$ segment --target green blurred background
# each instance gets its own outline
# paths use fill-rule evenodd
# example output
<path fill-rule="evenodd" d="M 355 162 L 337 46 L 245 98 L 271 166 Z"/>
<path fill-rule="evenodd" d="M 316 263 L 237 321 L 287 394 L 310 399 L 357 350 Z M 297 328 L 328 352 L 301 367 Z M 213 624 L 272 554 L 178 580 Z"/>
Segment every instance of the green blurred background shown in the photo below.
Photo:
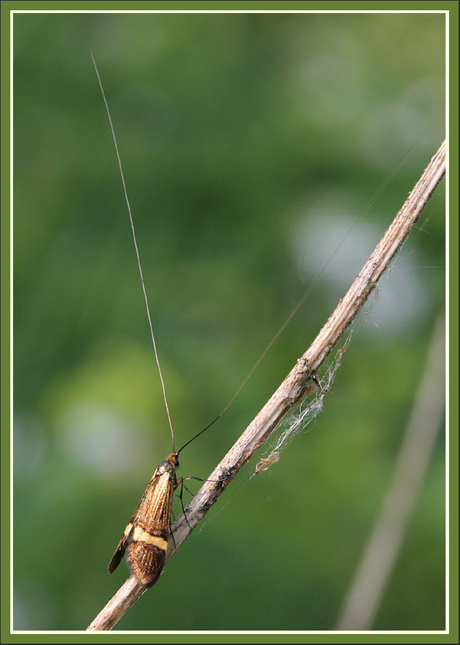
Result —
<path fill-rule="evenodd" d="M 222 420 L 181 454 L 181 476 L 206 477 L 308 346 L 373 249 L 444 137 L 444 16 L 440 14 L 197 15 L 19 14 L 14 19 L 15 214 L 14 219 L 14 628 L 29 630 L 83 630 L 127 577 L 124 562 L 112 577 L 106 573 L 107 563 L 155 467 L 171 449 L 121 183 L 107 119 L 89 51 L 94 51 L 112 113 L 133 211 L 151 310 L 179 447 L 220 412 L 376 190 L 388 179 L 385 189 L 334 256 L 315 289 Z M 282 452 L 280 461 L 265 473 L 250 479 L 257 459 L 247 465 L 165 569 L 158 585 L 144 596 L 117 626 L 129 630 L 331 630 L 388 486 L 423 367 L 434 321 L 444 301 L 444 183 L 437 190 L 378 292 L 354 324 L 355 333 L 322 414 Z M 439 440 L 403 547 L 376 618 L 373 629 L 427 630 L 444 628 L 444 442 Z"/>

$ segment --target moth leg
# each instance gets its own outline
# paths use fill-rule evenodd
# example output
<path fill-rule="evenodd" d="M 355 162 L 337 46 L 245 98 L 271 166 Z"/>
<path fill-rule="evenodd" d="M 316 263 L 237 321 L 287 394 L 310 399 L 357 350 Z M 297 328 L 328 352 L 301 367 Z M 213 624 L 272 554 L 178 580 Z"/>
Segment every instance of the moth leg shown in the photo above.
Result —
<path fill-rule="evenodd" d="M 178 496 L 180 500 L 183 513 L 187 523 L 188 527 L 192 530 L 192 528 L 189 523 L 185 509 L 183 503 L 183 489 L 185 488 L 188 493 L 193 497 L 193 492 L 186 486 L 184 482 L 191 479 L 202 482 L 209 481 L 215 481 L 213 480 L 209 480 L 192 476 L 187 476 L 189 477 L 181 478 L 177 481 L 176 488 L 180 486 L 180 492 Z"/>
<path fill-rule="evenodd" d="M 181 502 L 182 510 L 186 519 L 188 525 L 188 522 L 183 505 L 182 500 L 182 496 L 183 478 L 180 478 L 176 483 L 175 490 L 180 484 L 181 486 L 181 493 L 178 497 L 180 498 Z M 173 531 L 170 528 L 170 533 L 174 546 L 174 551 L 178 550 L 176 545 Z M 174 522 L 176 520 L 175 515 L 172 509 L 171 508 L 171 513 L 173 517 Z"/>
<path fill-rule="evenodd" d="M 177 551 L 177 547 L 176 545 L 173 531 L 171 529 L 171 536 L 174 546 L 174 551 Z"/>
<path fill-rule="evenodd" d="M 188 492 L 193 496 L 193 495 L 190 490 L 186 487 L 184 483 L 184 478 L 180 478 L 177 482 L 176 488 L 180 486 L 180 492 L 178 496 L 180 500 L 181 504 L 182 511 L 186 520 L 188 527 L 191 529 L 183 503 L 183 492 L 184 486 Z M 186 477 L 185 479 L 190 479 L 190 477 Z"/>

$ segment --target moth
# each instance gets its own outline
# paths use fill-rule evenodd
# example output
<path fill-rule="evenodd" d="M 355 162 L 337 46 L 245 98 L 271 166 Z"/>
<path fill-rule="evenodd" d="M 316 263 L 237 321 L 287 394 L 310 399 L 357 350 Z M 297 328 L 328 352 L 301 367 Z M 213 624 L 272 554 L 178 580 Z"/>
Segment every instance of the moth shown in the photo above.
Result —
<path fill-rule="evenodd" d="M 125 554 L 128 565 L 132 573 L 143 586 L 152 587 L 158 579 L 163 568 L 168 547 L 168 542 L 167 538 L 171 530 L 171 517 L 173 497 L 174 492 L 178 485 L 176 474 L 179 465 L 178 452 L 172 452 L 156 469 L 112 557 L 108 567 L 109 574 L 115 571 Z"/>

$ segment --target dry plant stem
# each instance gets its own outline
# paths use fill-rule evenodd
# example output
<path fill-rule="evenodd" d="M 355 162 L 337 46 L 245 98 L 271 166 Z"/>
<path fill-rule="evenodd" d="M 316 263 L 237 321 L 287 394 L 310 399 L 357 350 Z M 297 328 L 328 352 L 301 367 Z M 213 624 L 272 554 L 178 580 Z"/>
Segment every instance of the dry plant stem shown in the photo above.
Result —
<path fill-rule="evenodd" d="M 89 626 L 86 631 L 104 631 L 111 630 L 137 600 L 147 589 L 138 583 L 135 577 L 131 575 L 120 588 Z"/>
<path fill-rule="evenodd" d="M 175 539 L 169 538 L 170 546 L 166 560 L 170 558 L 204 516 L 233 478 L 259 447 L 265 442 L 287 412 L 302 401 L 311 391 L 311 376 L 316 372 L 348 327 L 365 302 L 418 218 L 426 203 L 445 172 L 445 142 L 443 142 L 387 231 L 343 299 L 338 305 L 316 338 L 279 387 L 213 472 L 186 508 L 187 520 L 182 513 L 171 529 Z M 124 596 L 116 602 L 114 597 L 88 627 L 88 631 L 110 630 L 142 593 L 133 581 L 135 599 L 131 602 Z M 117 595 L 130 583 L 131 577 L 120 590 Z M 116 606 L 122 603 L 122 609 Z"/>

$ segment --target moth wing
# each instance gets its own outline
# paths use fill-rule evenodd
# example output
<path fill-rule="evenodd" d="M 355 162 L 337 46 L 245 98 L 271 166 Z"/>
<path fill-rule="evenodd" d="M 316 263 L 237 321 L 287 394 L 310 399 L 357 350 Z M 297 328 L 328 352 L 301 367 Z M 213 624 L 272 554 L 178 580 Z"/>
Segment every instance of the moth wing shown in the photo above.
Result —
<path fill-rule="evenodd" d="M 108 566 L 108 572 L 113 573 L 116 569 L 120 563 L 124 555 L 126 549 L 129 543 L 129 537 L 132 527 L 130 523 L 126 529 L 112 557 Z"/>

